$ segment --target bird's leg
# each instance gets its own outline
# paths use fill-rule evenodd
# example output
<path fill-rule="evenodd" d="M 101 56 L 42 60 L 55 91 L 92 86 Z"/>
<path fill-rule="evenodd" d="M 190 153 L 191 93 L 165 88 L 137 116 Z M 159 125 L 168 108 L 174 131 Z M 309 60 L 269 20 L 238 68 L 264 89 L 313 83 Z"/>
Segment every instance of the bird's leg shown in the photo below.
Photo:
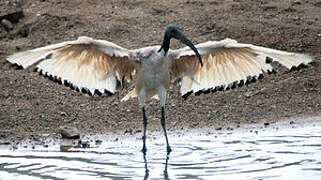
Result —
<path fill-rule="evenodd" d="M 147 118 L 145 112 L 145 104 L 146 90 L 147 89 L 143 88 L 141 89 L 140 89 L 138 98 L 140 103 L 141 109 L 142 107 L 143 119 L 143 134 L 142 138 L 143 142 L 143 146 L 141 151 L 142 151 L 145 156 L 147 150 L 146 145 L 146 132 L 147 122 Z"/>
<path fill-rule="evenodd" d="M 161 108 L 161 123 L 164 133 L 165 138 L 166 140 L 167 148 L 167 152 L 168 154 L 172 151 L 170 146 L 169 143 L 166 130 L 165 115 L 165 108 L 163 105 Z"/>
<path fill-rule="evenodd" d="M 147 150 L 146 145 L 146 132 L 147 122 L 147 118 L 145 112 L 145 107 L 142 107 L 143 117 L 143 135 L 142 137 L 143 141 L 143 145 L 142 152 L 145 154 Z"/>
<path fill-rule="evenodd" d="M 161 110 L 161 123 L 164 133 L 165 139 L 166 137 L 167 150 L 167 154 L 168 154 L 172 151 L 169 144 L 166 130 L 165 115 L 165 110 L 166 94 L 166 90 L 165 88 L 161 86 L 158 90 L 159 98 L 160 98 Z"/>

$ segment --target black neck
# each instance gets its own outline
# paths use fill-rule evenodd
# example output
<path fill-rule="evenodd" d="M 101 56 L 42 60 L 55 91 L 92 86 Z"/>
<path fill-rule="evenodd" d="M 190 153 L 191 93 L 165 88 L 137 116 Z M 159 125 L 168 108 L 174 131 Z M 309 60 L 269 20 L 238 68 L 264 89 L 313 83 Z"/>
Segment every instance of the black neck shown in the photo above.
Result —
<path fill-rule="evenodd" d="M 159 52 L 163 49 L 165 53 L 164 55 L 166 55 L 169 49 L 170 43 L 170 37 L 169 37 L 165 34 L 162 45 L 160 49 L 157 51 Z"/>

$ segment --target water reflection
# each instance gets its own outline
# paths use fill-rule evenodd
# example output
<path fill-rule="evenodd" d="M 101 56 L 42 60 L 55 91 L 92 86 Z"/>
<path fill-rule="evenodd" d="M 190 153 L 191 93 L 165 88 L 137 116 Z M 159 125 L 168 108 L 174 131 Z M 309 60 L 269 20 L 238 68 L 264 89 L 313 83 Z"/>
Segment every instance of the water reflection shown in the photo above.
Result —
<path fill-rule="evenodd" d="M 167 169 L 169 157 L 169 154 L 167 154 L 165 159 L 165 163 L 164 163 L 165 165 L 163 173 L 164 171 L 164 177 L 163 179 L 167 180 L 169 179 Z M 145 173 L 144 180 L 148 179 L 149 177 L 149 173 L 148 164 L 146 156 L 146 154 L 143 154 L 144 161 L 145 165 Z"/>
<path fill-rule="evenodd" d="M 169 154 L 167 154 L 166 157 L 164 165 L 165 166 L 163 171 L 163 175 L 164 175 L 163 179 L 168 180 L 169 180 L 168 172 L 167 170 L 168 166 Z M 145 165 L 145 173 L 144 180 L 147 180 L 149 177 L 149 173 L 148 164 L 146 156 L 146 154 L 143 154 L 143 157 Z"/>
<path fill-rule="evenodd" d="M 98 136 L 104 141 L 98 146 L 93 145 L 86 149 L 73 149 L 69 152 L 59 152 L 59 145 L 46 147 L 36 146 L 35 149 L 19 147 L 14 150 L 2 147 L 0 151 L 0 179 L 116 179 L 221 179 L 318 179 L 321 175 L 321 126 L 310 127 L 275 130 L 260 130 L 258 134 L 246 132 L 221 133 L 217 132 L 195 132 L 187 134 L 174 133 L 170 135 L 173 152 L 168 156 L 164 144 L 164 140 L 161 134 L 156 134 L 149 139 L 149 150 L 146 155 L 140 152 L 141 142 L 138 137 L 125 137 L 116 142 L 104 136 Z M 88 141 L 95 142 L 96 137 L 89 137 Z"/>

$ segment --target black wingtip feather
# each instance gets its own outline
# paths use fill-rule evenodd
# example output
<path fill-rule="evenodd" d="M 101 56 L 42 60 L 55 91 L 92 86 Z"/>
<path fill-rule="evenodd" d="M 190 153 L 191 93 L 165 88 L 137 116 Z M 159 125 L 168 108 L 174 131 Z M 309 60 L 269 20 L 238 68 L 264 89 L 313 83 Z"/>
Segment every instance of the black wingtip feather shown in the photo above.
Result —
<path fill-rule="evenodd" d="M 48 54 L 45 58 L 46 59 L 51 59 L 52 55 L 52 53 Z"/>
<path fill-rule="evenodd" d="M 209 94 L 210 93 L 212 88 L 208 88 L 210 89 L 206 89 L 202 90 L 202 93 L 207 94 Z"/>
<path fill-rule="evenodd" d="M 99 91 L 100 90 L 95 89 L 94 93 L 100 96 L 103 94 Z"/>
<path fill-rule="evenodd" d="M 268 70 L 268 74 L 276 74 L 278 72 L 274 69 L 270 70 L 272 71 Z"/>
<path fill-rule="evenodd" d="M 223 91 L 224 90 L 224 86 L 223 85 L 215 87 L 216 90 L 217 88 L 217 91 Z"/>
<path fill-rule="evenodd" d="M 251 83 L 255 83 L 257 80 L 256 76 L 251 78 Z"/>
<path fill-rule="evenodd" d="M 15 63 L 16 64 L 11 64 L 11 67 L 15 69 L 15 70 L 19 70 L 24 69 L 23 66 L 19 65 Z"/>
<path fill-rule="evenodd" d="M 266 57 L 265 62 L 265 63 L 269 64 L 273 62 L 273 59 L 269 57 Z"/>
<path fill-rule="evenodd" d="M 183 97 L 185 101 L 189 95 L 190 96 L 193 92 L 194 91 L 190 91 L 188 92 L 183 95 L 182 94 L 182 99 Z"/>
<path fill-rule="evenodd" d="M 52 75 L 48 75 L 48 79 L 52 81 L 56 80 L 55 79 Z"/>
<path fill-rule="evenodd" d="M 198 96 L 202 94 L 202 90 L 198 90 L 200 91 L 195 92 L 195 96 Z"/>
<path fill-rule="evenodd" d="M 109 95 L 107 96 L 112 96 L 114 94 L 110 92 L 111 91 L 105 90 L 105 94 Z"/>
<path fill-rule="evenodd" d="M 306 68 L 309 67 L 305 64 L 299 64 L 301 65 L 291 67 L 290 71 L 294 71 Z"/>
<path fill-rule="evenodd" d="M 230 87 L 232 88 L 230 89 L 235 89 L 236 88 L 238 83 L 236 82 L 238 81 L 236 81 L 232 83 Z"/>
<path fill-rule="evenodd" d="M 241 87 L 245 84 L 243 79 L 239 81 L 238 86 Z"/>
<path fill-rule="evenodd" d="M 93 95 L 89 89 L 87 88 L 81 88 L 81 92 L 85 94 L 87 94 L 91 96 L 93 96 Z"/>
<path fill-rule="evenodd" d="M 39 74 L 44 76 L 46 78 L 60 84 L 70 88 L 71 90 L 75 90 L 75 91 L 90 95 L 91 96 L 95 95 L 96 94 L 100 96 L 104 93 L 101 92 L 97 89 L 96 88 L 93 94 L 88 88 L 80 88 L 76 86 L 72 83 L 67 80 L 63 80 L 59 77 L 55 76 L 53 76 L 47 72 L 44 72 L 43 70 L 35 68 L 37 69 L 33 70 L 39 73 Z M 112 96 L 114 94 L 107 90 L 105 90 L 105 92 L 108 96 Z"/>

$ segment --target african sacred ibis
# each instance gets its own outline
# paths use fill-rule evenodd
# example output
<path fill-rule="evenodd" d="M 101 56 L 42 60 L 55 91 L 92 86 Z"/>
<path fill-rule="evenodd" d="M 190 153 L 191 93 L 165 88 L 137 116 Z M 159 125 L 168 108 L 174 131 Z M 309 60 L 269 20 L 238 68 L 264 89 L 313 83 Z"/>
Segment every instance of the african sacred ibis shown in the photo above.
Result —
<path fill-rule="evenodd" d="M 126 95 L 122 100 L 126 100 L 137 96 L 143 113 L 143 145 L 142 152 L 146 154 L 146 133 L 147 119 L 145 113 L 145 99 L 158 95 L 161 107 L 161 123 L 167 143 L 167 153 L 172 152 L 168 140 L 165 125 L 165 108 L 166 94 L 171 79 L 180 79 L 181 83 L 180 91 L 182 96 L 185 97 L 192 93 L 196 93 L 220 89 L 227 89 L 236 85 L 245 83 L 250 80 L 249 77 L 254 78 L 258 78 L 264 72 L 269 72 L 274 69 L 270 64 L 272 59 L 289 69 L 310 63 L 313 59 L 308 55 L 282 51 L 272 49 L 248 44 L 243 44 L 231 39 L 226 39 L 219 41 L 210 41 L 194 46 L 192 42 L 188 39 L 176 25 L 169 25 L 166 29 L 162 45 L 145 47 L 140 49 L 130 50 L 121 47 L 111 42 L 102 40 L 98 40 L 87 37 L 79 37 L 77 40 L 64 42 L 35 49 L 17 53 L 7 57 L 8 61 L 26 68 L 34 65 L 41 74 L 51 76 L 65 84 L 91 94 L 98 93 L 114 93 L 118 90 L 117 85 L 122 83 L 123 79 L 130 79 L 135 72 L 137 76 L 135 88 Z M 174 50 L 169 49 L 171 37 L 177 39 L 188 46 L 180 49 Z"/>

